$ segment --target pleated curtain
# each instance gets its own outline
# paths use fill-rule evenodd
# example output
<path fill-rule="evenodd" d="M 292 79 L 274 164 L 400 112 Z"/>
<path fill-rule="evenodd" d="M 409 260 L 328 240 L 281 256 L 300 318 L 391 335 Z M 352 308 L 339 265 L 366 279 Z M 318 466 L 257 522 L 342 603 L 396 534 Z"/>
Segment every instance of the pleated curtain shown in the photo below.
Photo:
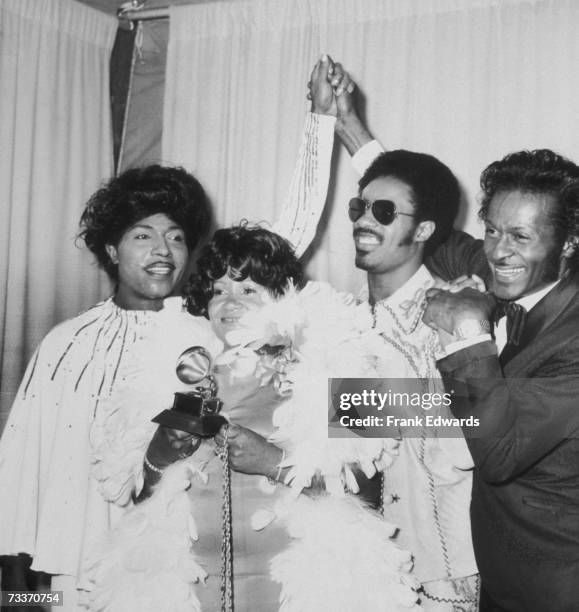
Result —
<path fill-rule="evenodd" d="M 512 151 L 527 148 L 549 147 L 579 161 L 579 35 L 579 3 L 572 0 L 254 0 L 173 7 L 171 12 L 164 109 L 163 158 L 184 165 L 198 176 L 213 196 L 217 219 L 223 226 L 246 218 L 255 221 L 274 218 L 289 182 L 296 156 L 303 118 L 308 106 L 304 96 L 311 68 L 322 52 L 327 52 L 351 71 L 363 95 L 362 107 L 371 130 L 387 148 L 403 148 L 435 154 L 456 172 L 464 191 L 464 209 L 459 223 L 480 237 L 483 231 L 476 217 L 479 175 L 484 166 Z M 351 225 L 346 216 L 347 201 L 356 191 L 357 178 L 344 151 L 336 147 L 333 179 L 319 241 L 307 268 L 310 277 L 328 281 L 342 289 L 356 290 L 365 280 L 354 268 Z"/>
<path fill-rule="evenodd" d="M 78 313 L 107 293 L 107 282 L 93 264 L 91 256 L 76 245 L 79 217 L 87 199 L 103 180 L 112 174 L 112 151 L 109 94 L 109 57 L 117 25 L 117 19 L 70 0 L 0 0 L 0 396 L 0 430 L 3 425 L 25 366 L 36 345 L 54 324 Z"/>

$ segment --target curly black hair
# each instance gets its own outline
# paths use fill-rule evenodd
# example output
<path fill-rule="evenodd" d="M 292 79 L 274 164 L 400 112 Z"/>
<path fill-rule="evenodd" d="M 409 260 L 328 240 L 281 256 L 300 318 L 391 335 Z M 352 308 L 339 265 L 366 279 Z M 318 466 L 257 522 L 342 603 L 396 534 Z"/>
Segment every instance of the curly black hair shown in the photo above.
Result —
<path fill-rule="evenodd" d="M 383 177 L 393 177 L 405 183 L 411 188 L 417 223 L 428 220 L 435 221 L 435 230 L 425 244 L 424 254 L 428 255 L 450 236 L 459 209 L 460 199 L 460 191 L 457 179 L 448 167 L 432 155 L 404 150 L 385 151 L 375 159 L 359 181 L 360 194 L 366 186 L 374 180 Z"/>
<path fill-rule="evenodd" d="M 526 194 L 551 196 L 555 205 L 545 211 L 547 221 L 553 226 L 556 246 L 560 252 L 567 239 L 579 240 L 579 166 L 570 160 L 548 149 L 538 149 L 534 150 L 524 150 L 512 153 L 499 160 L 492 163 L 482 172 L 480 181 L 482 196 L 479 216 L 483 221 L 487 218 L 490 202 L 497 193 L 507 191 L 519 191 Z M 568 260 L 568 264 L 571 269 L 577 269 L 579 262 L 579 250 L 576 249 L 574 254 Z"/>
<path fill-rule="evenodd" d="M 80 220 L 81 230 L 79 236 L 96 256 L 99 264 L 107 273 L 114 282 L 118 280 L 117 265 L 112 262 L 106 250 L 107 245 L 117 246 L 126 230 L 142 219 L 155 214 L 162 213 L 166 215 L 180 226 L 185 234 L 186 243 L 190 251 L 194 249 L 200 238 L 208 232 L 211 218 L 209 201 L 202 186 L 190 173 L 179 167 L 165 167 L 157 164 L 144 167 L 130 169 L 110 180 L 89 199 Z"/>
<path fill-rule="evenodd" d="M 285 293 L 290 282 L 299 287 L 303 277 L 302 268 L 290 244 L 283 238 L 275 233 L 263 228 L 242 223 L 241 225 L 217 230 L 212 239 L 203 249 L 197 263 L 197 273 L 191 276 L 186 292 L 188 310 L 191 314 L 208 317 L 208 305 L 213 295 L 213 283 L 227 274 L 236 280 L 244 280 L 248 277 L 256 283 L 265 287 L 275 297 L 280 297 Z"/>

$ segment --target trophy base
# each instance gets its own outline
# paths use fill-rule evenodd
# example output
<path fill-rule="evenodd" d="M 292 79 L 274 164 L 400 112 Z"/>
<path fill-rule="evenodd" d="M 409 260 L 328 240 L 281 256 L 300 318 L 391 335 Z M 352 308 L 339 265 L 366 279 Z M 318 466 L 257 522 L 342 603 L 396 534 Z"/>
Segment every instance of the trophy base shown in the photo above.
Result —
<path fill-rule="evenodd" d="M 175 398 L 173 408 L 164 410 L 153 418 L 151 422 L 206 438 L 215 436 L 221 427 L 229 421 L 217 413 L 221 408 L 221 401 L 215 398 L 205 399 L 194 393 L 175 393 Z"/>
<path fill-rule="evenodd" d="M 187 432 L 205 438 L 213 437 L 218 433 L 221 426 L 229 422 L 221 415 L 208 415 L 201 417 L 189 416 L 177 413 L 169 409 L 163 411 L 152 419 L 152 422 L 174 429 Z"/>

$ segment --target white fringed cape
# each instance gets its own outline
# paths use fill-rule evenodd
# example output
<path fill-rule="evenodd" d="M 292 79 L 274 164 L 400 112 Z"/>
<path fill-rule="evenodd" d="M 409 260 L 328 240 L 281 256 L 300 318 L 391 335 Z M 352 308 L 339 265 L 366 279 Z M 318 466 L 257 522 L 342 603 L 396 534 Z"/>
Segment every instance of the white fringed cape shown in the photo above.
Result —
<path fill-rule="evenodd" d="M 354 492 L 358 488 L 348 465 L 358 463 L 369 477 L 392 460 L 398 443 L 393 440 L 353 438 L 328 439 L 327 377 L 371 378 L 380 339 L 370 330 L 368 307 L 356 305 L 351 297 L 335 292 L 326 284 L 311 283 L 300 293 L 290 289 L 285 297 L 246 317 L 246 328 L 230 338 L 243 347 L 285 343 L 292 346 L 294 358 L 268 382 L 291 391 L 291 396 L 274 411 L 275 432 L 270 440 L 287 451 L 284 467 L 289 467 L 288 487 L 272 511 L 257 511 L 253 521 L 254 529 L 266 529 L 271 520 L 281 521 L 292 539 L 290 546 L 271 562 L 271 578 L 281 584 L 281 612 L 318 612 L 323 609 L 339 612 L 405 611 L 418 609 L 410 554 L 400 549 L 391 539 L 396 529 L 366 507 L 356 497 L 343 491 L 345 486 Z M 187 493 L 191 478 L 203 478 L 202 468 L 193 456 L 168 468 L 153 497 L 128 512 L 91 558 L 88 575 L 93 584 L 90 596 L 92 610 L 200 611 L 195 589 L 205 574 L 195 558 L 195 510 Z M 327 495 L 311 498 L 301 493 L 317 473 L 325 477 Z M 239 355 L 247 354 L 247 348 L 240 348 Z"/>

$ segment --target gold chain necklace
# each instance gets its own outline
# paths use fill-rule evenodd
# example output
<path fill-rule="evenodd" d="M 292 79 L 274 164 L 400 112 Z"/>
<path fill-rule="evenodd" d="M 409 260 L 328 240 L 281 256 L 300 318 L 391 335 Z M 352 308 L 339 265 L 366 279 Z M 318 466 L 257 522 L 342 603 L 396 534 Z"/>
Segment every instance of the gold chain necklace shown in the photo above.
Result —
<path fill-rule="evenodd" d="M 231 494 L 228 440 L 228 429 L 226 429 L 224 444 L 218 447 L 218 454 L 222 463 L 222 485 L 223 491 L 222 514 L 222 533 L 221 556 L 221 583 L 220 587 L 221 597 L 221 612 L 233 612 L 233 572 L 232 559 L 233 555 L 232 546 Z"/>

